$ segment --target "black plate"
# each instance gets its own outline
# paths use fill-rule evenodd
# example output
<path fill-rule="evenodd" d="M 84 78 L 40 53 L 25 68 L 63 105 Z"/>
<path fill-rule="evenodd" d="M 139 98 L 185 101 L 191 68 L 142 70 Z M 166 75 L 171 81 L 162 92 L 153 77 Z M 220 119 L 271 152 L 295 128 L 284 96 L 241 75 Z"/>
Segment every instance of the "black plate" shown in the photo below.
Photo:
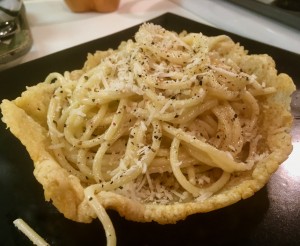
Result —
<path fill-rule="evenodd" d="M 138 223 L 125 220 L 113 211 L 109 212 L 116 230 L 118 245 L 281 245 L 297 245 L 300 241 L 300 176 L 291 175 L 296 160 L 295 156 L 291 161 L 284 163 L 266 186 L 252 197 L 225 208 L 210 213 L 193 215 L 173 225 L 159 225 L 155 223 Z M 33 176 L 33 165 L 25 149 L 21 144 L 5 127 L 1 121 L 0 126 L 0 224 L 0 244 L 9 246 L 18 245 L 31 245 L 30 241 L 14 227 L 12 221 L 20 216 L 52 245 L 74 246 L 79 245 L 105 245 L 105 240 L 104 232 L 98 219 L 90 224 L 76 223 L 64 218 L 50 203 L 44 201 L 43 190 Z M 137 26 L 112 35 L 71 48 L 24 64 L 1 72 L 0 77 L 0 101 L 4 98 L 13 99 L 19 95 L 28 86 L 33 85 L 44 80 L 48 73 L 55 71 L 61 72 L 74 69 L 81 68 L 88 52 L 93 52 L 98 49 L 115 48 L 123 40 L 131 39 L 138 28 Z M 239 42 L 253 53 L 267 53 L 273 56 L 277 63 L 279 71 L 289 73 L 298 85 L 300 84 L 299 55 L 228 33 L 234 40 Z M 212 28 L 173 14 L 167 13 L 150 21 L 159 24 L 170 30 L 179 31 L 186 30 L 190 32 L 202 32 L 207 35 L 215 35 L 227 32 Z M 299 127 L 294 131 L 299 133 Z M 287 171 L 286 166 L 292 168 Z"/>

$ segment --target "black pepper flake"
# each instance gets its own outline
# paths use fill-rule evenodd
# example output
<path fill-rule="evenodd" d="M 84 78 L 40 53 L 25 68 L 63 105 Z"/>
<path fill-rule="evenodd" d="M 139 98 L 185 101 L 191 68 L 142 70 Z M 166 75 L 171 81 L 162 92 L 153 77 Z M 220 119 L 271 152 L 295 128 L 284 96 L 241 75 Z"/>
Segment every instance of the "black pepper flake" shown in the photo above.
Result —
<path fill-rule="evenodd" d="M 199 75 L 195 78 L 198 80 L 200 86 L 202 86 L 203 82 L 203 77 Z"/>
<path fill-rule="evenodd" d="M 89 197 L 88 199 L 89 201 L 93 200 L 93 197 Z"/>

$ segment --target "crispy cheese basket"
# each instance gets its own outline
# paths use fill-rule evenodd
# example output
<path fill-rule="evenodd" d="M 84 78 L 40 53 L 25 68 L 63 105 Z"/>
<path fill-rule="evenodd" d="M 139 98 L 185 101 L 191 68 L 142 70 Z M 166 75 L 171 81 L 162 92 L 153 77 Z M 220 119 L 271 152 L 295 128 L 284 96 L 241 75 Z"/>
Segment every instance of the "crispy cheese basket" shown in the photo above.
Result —
<path fill-rule="evenodd" d="M 224 207 L 251 196 L 265 185 L 281 163 L 288 157 L 292 150 L 290 130 L 292 122 L 290 110 L 291 95 L 295 88 L 292 80 L 287 74 L 278 74 L 273 59 L 267 55 L 249 55 L 245 49 L 227 36 L 208 37 L 200 33 L 173 33 L 155 24 L 146 23 L 141 26 L 134 39 L 122 42 L 117 50 L 111 49 L 90 54 L 82 69 L 63 73 L 52 73 L 42 82 L 25 90 L 21 96 L 12 101 L 4 100 L 1 105 L 3 120 L 12 133 L 25 145 L 34 163 L 34 175 L 44 188 L 45 199 L 51 202 L 66 218 L 80 222 L 90 222 L 97 217 L 102 221 L 109 244 L 116 244 L 114 229 L 105 209 L 114 209 L 127 219 L 142 222 L 174 223 L 192 214 L 208 212 Z"/>

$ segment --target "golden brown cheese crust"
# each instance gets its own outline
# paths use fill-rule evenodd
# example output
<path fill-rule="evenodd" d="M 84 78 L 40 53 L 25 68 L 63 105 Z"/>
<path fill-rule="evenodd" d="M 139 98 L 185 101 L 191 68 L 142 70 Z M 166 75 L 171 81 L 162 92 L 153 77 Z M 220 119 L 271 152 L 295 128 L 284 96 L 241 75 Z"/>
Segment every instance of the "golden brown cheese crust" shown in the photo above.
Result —
<path fill-rule="evenodd" d="M 127 219 L 141 222 L 156 221 L 162 224 L 173 223 L 195 213 L 204 213 L 224 207 L 251 196 L 265 185 L 271 176 L 292 151 L 291 137 L 289 132 L 292 122 L 292 116 L 290 112 L 290 96 L 295 87 L 290 77 L 285 74 L 277 74 L 274 61 L 267 55 L 239 55 L 235 57 L 231 54 L 232 59 L 239 60 L 240 67 L 249 74 L 253 73 L 259 78 L 264 80 L 267 85 L 275 87 L 278 91 L 266 99 L 262 98 L 261 103 L 265 106 L 259 119 L 261 124 L 260 133 L 265 138 L 271 153 L 257 164 L 252 170 L 238 174 L 230 180 L 220 192 L 201 202 L 176 203 L 171 205 L 143 204 L 114 193 L 102 191 L 99 195 L 100 202 L 106 208 L 114 209 Z M 2 120 L 6 123 L 10 130 L 22 143 L 27 149 L 35 165 L 34 175 L 43 186 L 46 200 L 51 201 L 64 216 L 70 219 L 81 222 L 89 222 L 97 216 L 90 207 L 84 197 L 84 190 L 78 178 L 71 175 L 58 164 L 48 147 L 51 143 L 48 133 L 46 118 L 49 102 L 56 84 L 41 83 L 27 89 L 20 97 L 12 101 L 3 100 L 1 107 L 3 116 Z M 90 63 L 85 64 L 85 70 L 90 69 L 103 53 L 88 56 Z M 223 45 L 232 45 L 232 41 L 228 44 L 226 39 Z M 72 75 L 81 74 L 81 71 L 75 71 Z M 274 115 L 280 116 L 280 120 L 274 119 Z M 277 131 L 285 127 L 286 131 Z"/>

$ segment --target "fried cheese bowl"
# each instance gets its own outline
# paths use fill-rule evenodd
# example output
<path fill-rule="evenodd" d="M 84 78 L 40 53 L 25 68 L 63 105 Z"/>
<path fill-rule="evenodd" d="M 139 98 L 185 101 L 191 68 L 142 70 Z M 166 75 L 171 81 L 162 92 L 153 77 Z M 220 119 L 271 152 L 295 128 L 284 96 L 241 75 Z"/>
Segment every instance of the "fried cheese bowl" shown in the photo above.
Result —
<path fill-rule="evenodd" d="M 273 59 L 267 55 L 251 55 L 239 44 L 235 43 L 227 36 L 208 37 L 200 33 L 173 33 L 155 24 L 147 23 L 141 26 L 134 39 L 122 42 L 118 48 L 89 54 L 82 69 L 63 73 L 51 73 L 43 82 L 28 88 L 15 101 L 3 100 L 1 105 L 2 119 L 10 130 L 26 147 L 34 163 L 34 175 L 43 187 L 46 200 L 51 202 L 67 219 L 87 223 L 98 217 L 104 226 L 108 245 L 116 245 L 116 237 L 112 223 L 105 209 L 114 209 L 127 219 L 140 222 L 156 221 L 161 224 L 174 223 L 196 213 L 204 213 L 224 207 L 249 197 L 264 186 L 283 161 L 287 159 L 292 150 L 290 130 L 293 119 L 290 110 L 291 94 L 296 89 L 292 79 L 286 74 L 278 74 Z"/>

